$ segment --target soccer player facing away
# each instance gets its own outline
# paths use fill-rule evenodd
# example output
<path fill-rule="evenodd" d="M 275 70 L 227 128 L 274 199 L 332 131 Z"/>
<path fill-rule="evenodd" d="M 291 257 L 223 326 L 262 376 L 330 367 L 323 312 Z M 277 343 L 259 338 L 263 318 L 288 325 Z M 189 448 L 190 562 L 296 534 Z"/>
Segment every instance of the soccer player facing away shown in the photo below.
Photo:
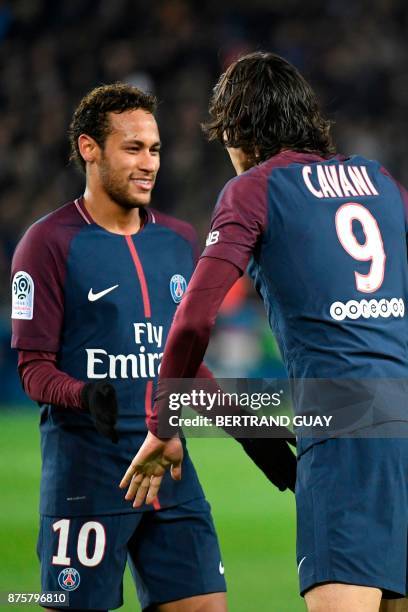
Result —
<path fill-rule="evenodd" d="M 72 155 L 86 173 L 86 193 L 36 222 L 20 241 L 13 259 L 13 332 L 12 345 L 19 350 L 19 370 L 26 393 L 41 404 L 42 477 L 41 482 L 41 522 L 38 549 L 41 565 L 42 591 L 68 592 L 70 610 L 108 610 L 122 605 L 122 577 L 128 557 L 142 610 L 170 612 L 226 612 L 224 570 L 209 507 L 186 449 L 181 483 L 167 476 L 153 505 L 134 508 L 118 487 L 118 481 L 146 435 L 146 421 L 151 412 L 153 387 L 171 321 L 195 265 L 196 238 L 192 226 L 148 208 L 160 163 L 160 137 L 154 114 L 156 103 L 155 98 L 127 85 L 117 84 L 95 88 L 81 101 L 74 114 L 70 130 Z M 180 470 L 176 466 L 173 475 L 177 480 Z M 48 607 L 59 608 L 57 601 Z"/>
<path fill-rule="evenodd" d="M 360 156 L 337 156 L 330 135 L 330 124 L 322 117 L 313 89 L 290 63 L 273 54 L 257 52 L 240 58 L 229 67 L 216 85 L 210 107 L 211 119 L 205 127 L 210 139 L 219 139 L 227 149 L 238 176 L 226 184 L 215 207 L 207 245 L 175 317 L 166 346 L 160 378 L 193 377 L 203 357 L 216 313 L 227 291 L 247 267 L 266 308 L 270 323 L 277 337 L 290 379 L 408 379 L 406 300 L 408 295 L 407 254 L 407 216 L 408 194 L 379 163 Z M 379 609 L 381 598 L 403 598 L 407 592 L 408 464 L 407 413 L 400 415 L 400 439 L 359 438 L 298 439 L 298 474 L 296 490 L 298 524 L 297 559 L 301 591 L 310 612 L 373 612 Z M 153 497 L 159 488 L 164 468 L 169 464 L 168 447 L 180 461 L 182 448 L 174 452 L 175 437 L 169 442 L 157 439 L 157 415 L 150 422 L 148 437 L 121 483 L 132 497 L 146 484 L 145 475 L 152 475 L 148 496 Z M 385 399 L 380 419 L 392 421 L 391 404 Z"/>

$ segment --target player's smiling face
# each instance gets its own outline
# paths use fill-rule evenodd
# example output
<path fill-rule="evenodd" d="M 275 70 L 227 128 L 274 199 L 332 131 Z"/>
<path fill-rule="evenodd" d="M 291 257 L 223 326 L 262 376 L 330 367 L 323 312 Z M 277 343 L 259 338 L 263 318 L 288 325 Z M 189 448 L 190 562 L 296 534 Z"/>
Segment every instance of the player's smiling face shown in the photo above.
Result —
<path fill-rule="evenodd" d="M 111 131 L 107 137 L 98 163 L 100 180 L 103 188 L 110 198 L 118 204 L 126 208 L 133 208 L 148 205 L 151 199 L 151 194 L 160 164 L 160 140 L 158 128 L 155 118 L 151 113 L 142 109 L 138 109 L 119 113 L 109 113 Z"/>

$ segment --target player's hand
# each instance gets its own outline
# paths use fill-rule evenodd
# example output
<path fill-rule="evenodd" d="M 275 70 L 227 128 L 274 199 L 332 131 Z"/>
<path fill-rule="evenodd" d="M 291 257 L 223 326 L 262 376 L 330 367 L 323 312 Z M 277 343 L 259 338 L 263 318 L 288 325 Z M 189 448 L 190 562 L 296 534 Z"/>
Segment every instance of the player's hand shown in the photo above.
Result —
<path fill-rule="evenodd" d="M 293 491 L 295 490 L 297 463 L 296 457 L 288 443 L 294 444 L 293 439 L 279 438 L 247 438 L 245 439 L 238 439 L 247 454 L 264 473 L 269 480 L 282 491 L 288 488 Z"/>
<path fill-rule="evenodd" d="M 147 504 L 151 504 L 157 496 L 163 477 L 167 469 L 170 469 L 171 475 L 174 480 L 181 480 L 181 466 L 183 458 L 183 447 L 179 437 L 174 437 L 168 440 L 161 440 L 148 431 L 147 436 L 124 476 L 119 486 L 123 489 L 129 487 L 125 497 L 126 500 L 133 501 L 133 507 L 140 507 L 146 501 Z"/>
<path fill-rule="evenodd" d="M 118 409 L 116 394 L 114 387 L 110 383 L 104 382 L 98 382 L 85 384 L 81 394 L 82 406 L 90 412 L 96 428 L 100 434 L 108 438 L 114 443 L 118 443 L 118 434 L 115 428 L 117 419 Z"/>

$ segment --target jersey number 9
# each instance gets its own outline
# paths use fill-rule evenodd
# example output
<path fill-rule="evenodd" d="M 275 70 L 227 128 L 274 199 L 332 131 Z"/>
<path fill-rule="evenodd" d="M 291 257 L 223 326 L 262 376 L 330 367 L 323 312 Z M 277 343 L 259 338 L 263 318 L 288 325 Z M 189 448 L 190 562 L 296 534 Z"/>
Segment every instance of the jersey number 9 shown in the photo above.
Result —
<path fill-rule="evenodd" d="M 369 273 L 365 274 L 354 271 L 357 291 L 367 293 L 371 293 L 380 288 L 383 282 L 384 276 L 386 258 L 381 233 L 376 220 L 368 209 L 357 203 L 348 203 L 341 206 L 337 211 L 335 218 L 335 224 L 338 238 L 342 246 L 349 255 L 359 261 L 371 261 Z M 365 241 L 363 245 L 358 241 L 353 231 L 352 224 L 354 220 L 360 221 L 365 237 Z"/>

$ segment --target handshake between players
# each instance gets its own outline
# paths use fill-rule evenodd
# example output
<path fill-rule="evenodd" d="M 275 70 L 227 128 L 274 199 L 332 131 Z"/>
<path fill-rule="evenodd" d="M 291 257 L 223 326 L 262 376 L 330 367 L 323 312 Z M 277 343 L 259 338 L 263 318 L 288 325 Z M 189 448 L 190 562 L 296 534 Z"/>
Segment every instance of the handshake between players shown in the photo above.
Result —
<path fill-rule="evenodd" d="M 122 489 L 129 487 L 124 498 L 129 501 L 133 501 L 133 507 L 138 508 L 144 503 L 151 504 L 157 496 L 161 483 L 166 471 L 170 470 L 171 477 L 175 480 L 180 480 L 182 476 L 183 446 L 180 438 L 176 436 L 166 440 L 162 440 L 149 431 L 143 444 L 135 456 L 120 483 Z M 282 491 L 288 488 L 294 491 L 296 476 L 296 457 L 289 447 L 288 442 L 294 445 L 294 439 L 288 430 L 283 430 L 283 438 L 266 439 L 262 438 L 244 438 L 238 439 L 248 455 L 261 470 L 270 481 Z M 117 444 L 119 437 L 116 428 L 118 409 L 115 389 L 110 383 L 102 382 L 86 384 L 82 393 L 83 405 L 90 413 L 97 431 Z"/>

